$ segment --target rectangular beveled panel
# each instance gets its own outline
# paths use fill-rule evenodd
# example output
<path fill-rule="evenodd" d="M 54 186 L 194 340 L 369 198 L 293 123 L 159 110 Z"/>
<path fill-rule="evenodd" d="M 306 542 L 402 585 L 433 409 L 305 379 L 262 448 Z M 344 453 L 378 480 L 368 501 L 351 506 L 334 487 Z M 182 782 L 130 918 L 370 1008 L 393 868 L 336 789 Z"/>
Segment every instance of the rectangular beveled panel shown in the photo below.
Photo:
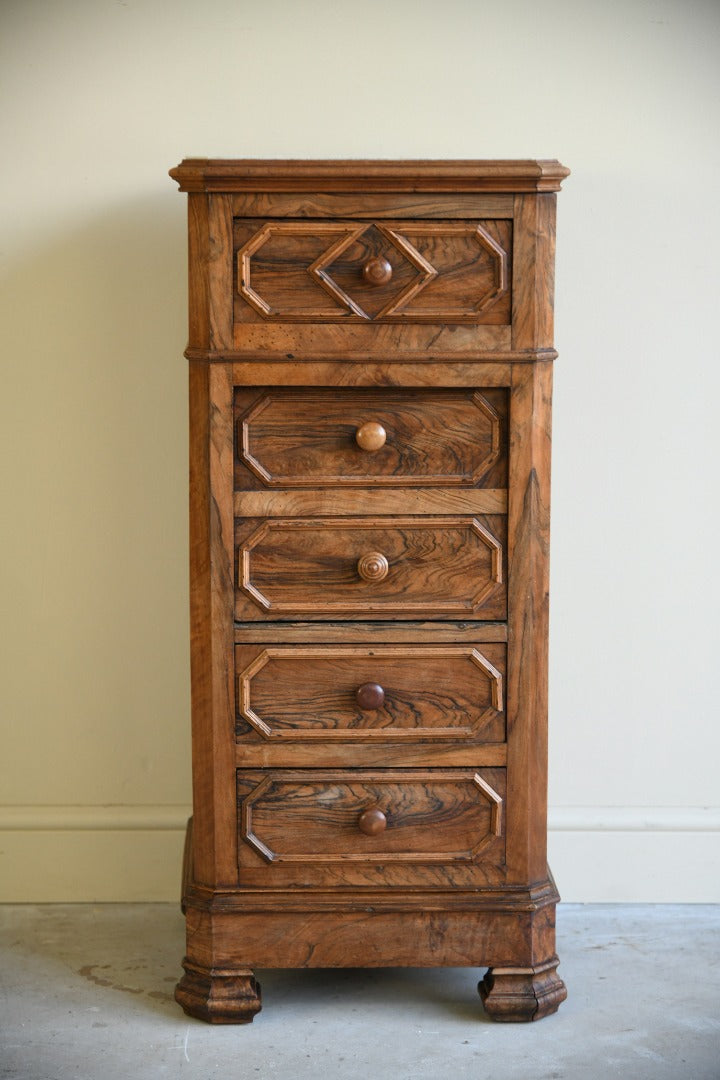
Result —
<path fill-rule="evenodd" d="M 402 885 L 442 883 L 446 872 L 468 884 L 497 880 L 504 863 L 504 825 L 505 769 L 462 769 L 322 770 L 239 770 L 237 774 L 238 818 L 238 857 L 241 885 L 275 887 L 320 886 L 332 880 L 335 885 L 376 884 Z M 372 836 L 362 830 L 361 814 L 380 811 L 386 825 Z"/>
<path fill-rule="evenodd" d="M 347 746 L 371 742 L 384 745 L 427 740 L 458 741 L 462 743 L 503 742 L 505 735 L 503 684 L 506 645 L 489 643 L 480 645 L 380 645 L 250 646 L 236 646 L 236 734 L 240 744 L 262 740 L 288 745 L 344 742 Z"/>
<path fill-rule="evenodd" d="M 235 323 L 232 329 L 232 349 L 223 347 L 216 355 L 236 360 L 246 355 L 266 362 L 291 361 L 291 367 L 297 362 L 299 370 L 307 372 L 299 379 L 302 384 L 313 381 L 312 374 L 315 363 L 366 360 L 389 369 L 396 360 L 423 363 L 428 369 L 451 358 L 477 362 L 479 354 L 486 353 L 489 359 L 503 360 L 512 349 L 512 329 L 510 324 L 500 326 L 481 324 L 407 322 L 403 324 L 386 320 L 377 322 L 278 322 L 259 318 L 256 322 Z M 527 359 L 527 350 L 524 355 L 514 354 L 515 359 Z M 257 366 L 251 382 L 258 383 Z"/>
<path fill-rule="evenodd" d="M 437 901 L 427 908 L 425 895 L 415 902 L 410 898 L 400 910 L 386 911 L 376 902 L 341 911 L 326 907 L 314 908 L 312 900 L 306 900 L 303 908 L 244 910 L 214 914 L 189 907 L 187 919 L 194 952 L 209 967 L 244 966 L 256 969 L 273 968 L 421 967 L 444 966 L 459 967 L 528 966 L 528 943 L 533 937 L 533 922 L 544 916 L 542 911 L 504 909 L 497 900 L 486 909 L 475 900 L 475 910 L 444 910 L 442 892 Z M 554 943 L 551 929 L 546 938 Z M 544 954 L 553 951 L 551 943 Z"/>
<path fill-rule="evenodd" d="M 504 767 L 508 764 L 507 743 L 452 739 L 438 740 L 422 739 L 412 740 L 399 738 L 394 741 L 364 740 L 353 741 L 341 740 L 310 741 L 264 740 L 257 737 L 252 742 L 247 738 L 235 742 L 235 765 L 241 769 L 292 768 L 387 768 L 391 763 L 400 764 L 406 768 L 471 767 L 475 768 Z"/>
<path fill-rule="evenodd" d="M 442 615 L 478 619 L 503 619 L 506 613 L 505 560 L 506 517 L 491 516 L 288 519 L 241 519 L 236 521 L 236 620 L 302 618 L 428 618 Z"/>
<path fill-rule="evenodd" d="M 528 353 L 502 353 L 502 361 L 496 354 L 491 358 L 474 355 L 465 357 L 439 356 L 433 346 L 411 358 L 405 357 L 395 343 L 393 359 L 368 357 L 366 352 L 353 352 L 348 348 L 333 357 L 305 359 L 277 355 L 274 350 L 256 352 L 244 351 L 242 361 L 232 363 L 233 381 L 236 387 L 274 386 L 280 384 L 285 386 L 392 387 L 446 388 L 461 387 L 507 387 L 511 386 L 513 365 L 517 363 L 528 363 Z M 556 354 L 550 349 L 537 358 L 553 360 Z M 198 359 L 207 359 L 209 355 L 204 353 Z"/>
<path fill-rule="evenodd" d="M 234 323 L 273 322 L 407 322 L 466 323 L 508 326 L 511 320 L 511 287 L 512 219 L 485 219 L 481 221 L 387 221 L 269 220 L 236 218 L 233 227 L 236 278 Z"/>
<path fill-rule="evenodd" d="M 351 218 L 355 219 L 380 218 L 457 219 L 513 218 L 514 206 L 512 194 L 473 194 L 441 195 L 409 193 L 402 194 L 374 193 L 360 193 L 295 193 L 235 194 L 232 198 L 233 216 L 239 218 Z"/>
<path fill-rule="evenodd" d="M 304 488 L 252 490 L 236 491 L 234 497 L 235 516 L 240 517 L 277 517 L 304 516 L 315 517 L 366 514 L 372 516 L 397 514 L 398 508 L 398 489 L 391 487 L 352 487 L 328 486 L 320 489 Z M 446 488 L 438 486 L 430 488 L 414 487 L 402 488 L 402 508 L 404 513 L 445 515 L 456 514 L 506 514 L 508 507 L 508 489 L 479 487 L 475 488 L 462 487 Z"/>
<path fill-rule="evenodd" d="M 235 389 L 236 490 L 265 487 L 290 487 L 385 486 L 422 487 L 430 485 L 503 488 L 507 485 L 507 391 L 496 389 L 421 390 L 385 389 L 363 390 L 323 389 L 287 389 L 275 387 L 266 391 Z M 361 444 L 367 432 L 380 444 L 364 449 Z"/>

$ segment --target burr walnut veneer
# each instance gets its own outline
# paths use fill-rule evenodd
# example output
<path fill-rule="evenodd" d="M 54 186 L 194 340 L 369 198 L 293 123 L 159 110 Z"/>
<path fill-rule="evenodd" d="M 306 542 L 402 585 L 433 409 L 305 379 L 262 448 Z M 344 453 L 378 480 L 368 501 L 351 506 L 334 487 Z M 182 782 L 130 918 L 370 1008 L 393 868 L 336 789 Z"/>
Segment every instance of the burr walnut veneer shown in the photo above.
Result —
<path fill-rule="evenodd" d="M 555 161 L 185 161 L 170 173 L 189 196 L 191 603 L 194 810 L 187 836 L 183 893 L 188 949 L 176 998 L 188 1013 L 215 1022 L 247 1022 L 261 1007 L 257 967 L 473 965 L 489 968 L 479 987 L 487 1012 L 497 1020 L 534 1020 L 556 1010 L 566 991 L 556 972 L 554 913 L 558 897 L 546 864 L 546 775 L 549 488 L 555 194 L 568 171 Z"/>

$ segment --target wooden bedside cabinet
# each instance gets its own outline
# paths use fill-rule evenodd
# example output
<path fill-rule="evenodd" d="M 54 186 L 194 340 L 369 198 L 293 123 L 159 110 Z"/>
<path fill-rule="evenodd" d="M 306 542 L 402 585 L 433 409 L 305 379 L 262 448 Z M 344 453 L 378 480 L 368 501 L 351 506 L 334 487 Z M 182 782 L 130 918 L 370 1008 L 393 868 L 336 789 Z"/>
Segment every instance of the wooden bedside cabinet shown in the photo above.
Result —
<path fill-rule="evenodd" d="M 176 997 L 187 1013 L 214 1022 L 247 1022 L 261 1007 L 255 968 L 468 965 L 490 968 L 478 987 L 489 1015 L 498 1020 L 532 1020 L 553 1012 L 567 995 L 556 970 L 554 915 L 558 896 L 546 863 L 548 563 L 555 193 L 569 171 L 555 161 L 186 161 L 170 172 L 189 196 L 191 497 L 191 635 L 194 810 L 187 837 L 183 892 L 188 948 Z"/>

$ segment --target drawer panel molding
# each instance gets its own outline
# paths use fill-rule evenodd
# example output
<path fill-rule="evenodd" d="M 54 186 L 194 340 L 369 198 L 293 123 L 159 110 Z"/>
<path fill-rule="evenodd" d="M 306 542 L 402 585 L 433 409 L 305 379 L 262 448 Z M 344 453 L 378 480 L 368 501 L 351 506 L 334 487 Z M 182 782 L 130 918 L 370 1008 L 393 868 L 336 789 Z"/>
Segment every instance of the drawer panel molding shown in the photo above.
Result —
<path fill-rule="evenodd" d="M 475 517 L 400 517 L 392 519 L 390 518 L 267 519 L 244 539 L 238 538 L 238 599 L 235 616 L 241 621 L 250 614 L 243 599 L 249 599 L 256 611 L 282 616 L 301 615 L 312 617 L 364 615 L 372 617 L 450 614 L 501 619 L 506 614 L 503 566 L 504 544 L 499 532 L 504 531 L 504 517 L 489 518 L 495 531 Z"/>
<path fill-rule="evenodd" d="M 505 421 L 506 401 L 504 392 L 490 389 L 487 396 L 478 390 L 286 390 L 278 388 L 259 396 L 238 418 L 236 428 L 237 460 L 267 487 L 303 487 L 391 485 L 407 487 L 456 484 L 473 487 L 482 482 L 506 446 Z M 247 475 L 236 470 L 236 487 L 249 487 Z M 506 484 L 506 468 L 491 481 L 499 488 Z M 236 393 L 236 407 L 242 408 L 242 399 L 253 395 Z"/>
<path fill-rule="evenodd" d="M 482 646 L 345 646 L 337 645 L 266 647 L 259 652 L 251 647 L 236 647 L 238 719 L 243 728 L 265 739 L 288 743 L 348 742 L 381 742 L 478 739 L 501 743 L 505 737 L 502 670 L 505 663 L 505 645 L 488 643 Z"/>
<path fill-rule="evenodd" d="M 502 834 L 502 797 L 479 773 L 471 770 L 396 770 L 378 771 L 273 770 L 265 774 L 238 775 L 240 837 L 267 863 L 443 863 L 472 862 L 492 839 Z"/>
<path fill-rule="evenodd" d="M 242 322 L 253 312 L 264 320 L 379 322 L 387 321 L 478 322 L 486 319 L 497 324 L 510 322 L 509 271 L 512 229 L 511 220 L 407 222 L 256 221 L 236 219 L 234 226 L 237 279 L 236 321 Z"/>

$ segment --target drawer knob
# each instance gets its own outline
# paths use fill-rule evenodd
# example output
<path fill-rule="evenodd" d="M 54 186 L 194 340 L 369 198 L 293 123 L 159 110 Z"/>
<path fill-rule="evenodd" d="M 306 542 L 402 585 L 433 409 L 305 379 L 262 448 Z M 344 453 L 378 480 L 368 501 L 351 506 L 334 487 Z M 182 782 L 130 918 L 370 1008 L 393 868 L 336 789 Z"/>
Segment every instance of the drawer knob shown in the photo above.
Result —
<path fill-rule="evenodd" d="M 388 260 L 381 256 L 375 256 L 367 260 L 363 266 L 362 272 L 364 280 L 371 285 L 376 286 L 380 286 L 386 284 L 391 280 L 392 274 L 392 267 Z"/>
<path fill-rule="evenodd" d="M 365 422 L 356 432 L 355 438 L 357 444 L 362 450 L 371 452 L 379 449 L 385 444 L 387 436 L 384 427 L 380 424 L 376 422 Z"/>
<path fill-rule="evenodd" d="M 363 711 L 377 710 L 383 706 L 385 699 L 385 694 L 384 690 L 379 684 L 369 683 L 365 683 L 356 689 L 356 699 L 359 706 Z"/>
<path fill-rule="evenodd" d="M 358 827 L 366 835 L 373 836 L 378 834 L 385 830 L 387 823 L 386 815 L 377 807 L 373 807 L 367 809 L 361 813 L 358 819 Z"/>
<path fill-rule="evenodd" d="M 376 552 L 369 552 L 361 557 L 357 564 L 357 570 L 361 578 L 368 582 L 380 582 L 387 576 L 389 569 L 389 565 L 386 558 L 382 553 Z"/>

